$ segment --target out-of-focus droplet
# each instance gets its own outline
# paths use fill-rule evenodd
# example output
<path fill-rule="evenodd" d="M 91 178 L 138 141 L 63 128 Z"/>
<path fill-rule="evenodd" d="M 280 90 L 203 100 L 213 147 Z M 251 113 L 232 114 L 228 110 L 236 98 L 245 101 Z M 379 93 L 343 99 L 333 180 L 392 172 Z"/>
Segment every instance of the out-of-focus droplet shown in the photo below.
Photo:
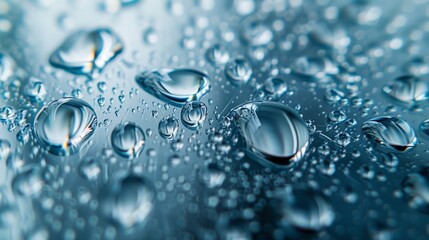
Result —
<path fill-rule="evenodd" d="M 43 101 L 47 93 L 45 86 L 42 81 L 36 78 L 31 77 L 25 87 L 23 91 L 25 96 L 29 98 L 30 100 L 34 102 L 38 102 Z"/>
<path fill-rule="evenodd" d="M 166 102 L 177 106 L 181 106 L 187 102 L 201 99 L 210 89 L 210 80 L 207 75 L 199 71 L 191 69 L 161 69 L 159 70 L 155 70 L 145 71 L 138 75 L 136 78 L 137 83 L 147 92 Z"/>
<path fill-rule="evenodd" d="M 201 181 L 209 188 L 214 188 L 222 185 L 226 177 L 225 173 L 215 164 L 209 164 L 201 169 L 200 168 L 199 174 Z"/>
<path fill-rule="evenodd" d="M 14 60 L 8 55 L 6 53 L 0 52 L 0 81 L 5 81 L 9 79 L 14 73 L 16 69 L 16 64 Z"/>
<path fill-rule="evenodd" d="M 128 229 L 133 227 L 142 226 L 147 222 L 149 216 L 153 209 L 154 205 L 155 189 L 151 181 L 144 177 L 135 175 L 127 175 L 129 176 L 114 180 L 106 185 L 103 190 L 100 197 L 100 206 L 103 214 L 124 229 Z"/>
<path fill-rule="evenodd" d="M 27 197 L 31 197 L 37 195 L 42 189 L 44 185 L 44 181 L 42 176 L 42 172 L 40 168 L 35 166 L 32 166 L 28 168 L 19 173 L 13 178 L 12 183 L 12 188 L 15 194 L 16 194 Z"/>
<path fill-rule="evenodd" d="M 158 35 L 157 31 L 153 28 L 149 28 L 145 30 L 144 35 L 144 39 L 147 44 L 156 44 L 158 41 Z"/>
<path fill-rule="evenodd" d="M 418 172 L 409 174 L 404 180 L 402 184 L 403 191 L 405 195 L 405 198 L 407 202 L 409 207 L 416 210 L 424 213 L 429 214 L 429 167 L 425 166 Z"/>
<path fill-rule="evenodd" d="M 84 159 L 79 165 L 79 172 L 81 175 L 83 177 L 88 180 L 96 180 L 100 174 L 101 170 L 101 166 L 100 165 L 95 159 L 91 158 L 89 159 Z"/>
<path fill-rule="evenodd" d="M 97 77 L 106 65 L 119 54 L 123 51 L 123 44 L 119 37 L 114 32 L 109 29 L 97 29 L 90 31 L 78 31 L 70 36 L 52 53 L 49 59 L 50 64 L 55 67 L 63 69 L 71 73 L 79 75 L 85 75 L 91 77 Z"/>
<path fill-rule="evenodd" d="M 224 45 L 218 44 L 214 44 L 214 45 L 207 49 L 206 56 L 207 59 L 211 64 L 216 65 L 224 64 L 228 61 L 230 57 L 229 53 Z"/>
<path fill-rule="evenodd" d="M 383 91 L 388 95 L 394 99 L 401 102 L 409 104 L 412 103 L 427 100 L 429 97 L 429 86 L 426 82 L 421 80 L 418 78 L 411 76 L 404 76 L 397 78 L 383 87 Z"/>
<path fill-rule="evenodd" d="M 405 121 L 401 119 L 394 117 L 386 116 L 371 119 L 365 122 L 362 127 L 362 130 L 367 137 L 374 143 L 379 150 L 390 152 L 396 152 L 398 153 L 410 151 L 412 149 L 418 144 L 418 140 L 414 131 L 412 127 Z"/>
<path fill-rule="evenodd" d="M 254 46 L 262 46 L 266 45 L 271 42 L 273 38 L 273 34 L 270 28 L 265 25 L 260 21 L 252 19 L 252 20 L 245 22 L 244 26 L 242 29 L 242 35 L 245 41 L 251 45 Z"/>
<path fill-rule="evenodd" d="M 11 152 L 11 146 L 10 142 L 4 139 L 0 139 L 0 161 L 5 161 L 9 156 Z"/>
<path fill-rule="evenodd" d="M 264 82 L 263 88 L 266 95 L 270 96 L 273 99 L 278 99 L 283 96 L 283 95 L 287 90 L 287 85 L 285 81 L 283 79 L 275 77 L 271 77 L 267 79 Z"/>
<path fill-rule="evenodd" d="M 171 116 L 172 117 L 163 118 L 159 123 L 158 127 L 158 131 L 161 136 L 162 137 L 167 140 L 171 140 L 172 139 L 177 135 L 179 128 L 179 123 L 177 119 L 175 117 Z"/>
<path fill-rule="evenodd" d="M 250 63 L 243 57 L 238 57 L 228 62 L 225 66 L 225 75 L 228 80 L 233 84 L 236 85 L 240 85 L 244 84 L 248 82 L 252 74 L 252 69 Z"/>
<path fill-rule="evenodd" d="M 202 127 L 206 119 L 207 115 L 207 107 L 204 103 L 197 101 L 187 102 L 182 108 L 181 113 L 181 120 L 184 126 L 192 130 L 198 129 Z"/>
<path fill-rule="evenodd" d="M 145 144 L 145 135 L 143 130 L 138 126 L 134 123 L 130 122 L 125 122 L 127 123 L 122 123 L 116 126 L 112 132 L 111 139 L 112 147 L 117 154 L 125 158 L 130 159 L 134 159 L 138 157 L 142 152 L 144 148 Z"/>
<path fill-rule="evenodd" d="M 294 73 L 300 76 L 311 78 L 321 78 L 329 74 L 334 74 L 338 73 L 338 68 L 333 65 L 327 58 L 319 57 L 311 57 L 303 56 L 298 58 L 291 64 L 291 68 Z"/>
<path fill-rule="evenodd" d="M 304 155 L 308 147 L 310 138 L 308 130 L 302 118 L 290 108 L 282 104 L 270 102 L 250 102 L 233 109 L 230 114 L 234 118 L 236 125 L 247 144 L 249 153 L 257 159 L 265 163 L 271 163 L 277 166 L 291 166 L 295 162 L 301 159 Z"/>
<path fill-rule="evenodd" d="M 78 152 L 84 147 L 86 146 L 92 137 L 97 123 L 97 118 L 94 110 L 89 104 L 82 100 L 74 98 L 62 98 L 51 102 L 40 110 L 34 122 L 34 129 L 35 135 L 40 145 L 54 155 L 63 156 L 68 156 Z"/>

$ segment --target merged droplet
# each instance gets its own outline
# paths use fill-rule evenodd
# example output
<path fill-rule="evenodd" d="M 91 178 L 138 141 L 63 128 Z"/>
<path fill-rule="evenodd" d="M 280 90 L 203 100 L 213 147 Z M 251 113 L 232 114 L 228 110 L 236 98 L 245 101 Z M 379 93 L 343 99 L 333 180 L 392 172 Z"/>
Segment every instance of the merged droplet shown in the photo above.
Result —
<path fill-rule="evenodd" d="M 97 117 L 92 107 L 86 102 L 79 99 L 67 97 L 68 98 L 61 98 L 51 102 L 40 110 L 34 122 L 34 129 L 35 135 L 40 145 L 54 155 L 63 156 L 68 156 L 78 152 L 84 147 L 85 147 L 92 137 L 97 123 Z"/>
<path fill-rule="evenodd" d="M 0 52 L 0 81 L 4 81 L 8 80 L 11 76 L 13 76 L 16 66 L 16 64 L 14 60 L 8 55 L 6 53 Z"/>
<path fill-rule="evenodd" d="M 171 116 L 170 117 L 164 118 L 160 121 L 158 127 L 158 131 L 161 136 L 162 137 L 167 140 L 171 140 L 172 139 L 177 135 L 179 128 L 179 123 L 177 119 L 175 117 Z"/>
<path fill-rule="evenodd" d="M 120 124 L 116 126 L 112 132 L 111 136 L 111 140 L 112 146 L 115 152 L 119 155 L 125 158 L 131 159 L 135 159 L 140 155 L 143 150 L 145 143 L 145 135 L 143 130 L 138 126 L 134 123 L 130 122 L 126 122 Z"/>
<path fill-rule="evenodd" d="M 209 62 L 214 65 L 217 65 L 224 64 L 228 61 L 230 57 L 229 53 L 224 45 L 219 44 L 215 44 L 209 48 L 206 53 L 206 57 Z"/>
<path fill-rule="evenodd" d="M 207 75 L 199 71 L 191 69 L 161 69 L 159 70 L 151 70 L 145 71 L 138 75 L 136 78 L 137 83 L 147 92 L 168 103 L 177 106 L 181 106 L 187 102 L 201 99 L 210 89 L 210 80 Z"/>
<path fill-rule="evenodd" d="M 192 130 L 198 129 L 202 127 L 206 119 L 207 115 L 207 107 L 204 103 L 197 101 L 187 102 L 182 108 L 181 113 L 181 120 L 184 126 Z"/>
<path fill-rule="evenodd" d="M 292 166 L 293 163 L 299 160 L 304 156 L 309 144 L 309 132 L 303 120 L 298 114 L 288 107 L 279 103 L 267 102 L 249 102 L 232 110 L 231 115 L 234 119 L 237 127 L 244 138 L 248 146 L 248 153 L 264 163 L 271 163 L 282 166 Z"/>
<path fill-rule="evenodd" d="M 425 100 L 429 99 L 429 86 L 426 82 L 421 80 L 418 78 L 411 76 L 403 76 L 398 78 L 397 78 L 388 84 L 383 88 L 384 93 L 385 93 L 396 100 L 408 104 Z"/>
<path fill-rule="evenodd" d="M 282 196 L 282 206 L 283 224 L 287 225 L 291 225 L 296 228 L 307 231 L 319 231 L 329 226 L 333 223 L 335 216 L 331 204 L 320 194 L 311 190 L 288 187 L 286 187 L 286 192 Z"/>
<path fill-rule="evenodd" d="M 235 85 L 239 85 L 244 84 L 248 82 L 252 74 L 252 69 L 250 63 L 243 57 L 237 57 L 225 65 L 225 75 L 228 80 L 233 84 Z"/>
<path fill-rule="evenodd" d="M 424 213 L 429 214 L 429 167 L 427 166 L 423 168 L 418 172 L 410 174 L 405 178 L 402 184 L 404 195 L 409 207 L 416 210 Z"/>
<path fill-rule="evenodd" d="M 109 29 L 100 28 L 90 31 L 81 30 L 73 34 L 62 43 L 51 55 L 49 61 L 52 66 L 62 69 L 74 74 L 81 75 L 86 75 L 90 77 L 97 77 L 97 76 L 109 62 L 122 52 L 123 48 L 123 44 L 119 37 L 114 32 Z"/>
<path fill-rule="evenodd" d="M 410 151 L 412 149 L 417 145 L 418 140 L 414 131 L 412 127 L 405 121 L 401 119 L 395 117 L 385 116 L 374 118 L 363 123 L 362 130 L 367 137 L 374 143 L 379 150 L 390 152 L 396 152 L 398 153 Z"/>
<path fill-rule="evenodd" d="M 155 189 L 151 181 L 142 176 L 133 175 L 129 175 L 118 179 L 106 185 L 101 194 L 100 199 L 101 209 L 103 213 L 115 223 L 125 229 L 144 225 L 153 209 Z"/>

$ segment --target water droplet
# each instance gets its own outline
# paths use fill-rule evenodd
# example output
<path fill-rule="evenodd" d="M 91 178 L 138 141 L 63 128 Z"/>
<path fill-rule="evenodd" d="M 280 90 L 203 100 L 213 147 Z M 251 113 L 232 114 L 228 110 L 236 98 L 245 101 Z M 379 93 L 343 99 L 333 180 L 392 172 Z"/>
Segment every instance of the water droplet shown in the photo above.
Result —
<path fill-rule="evenodd" d="M 101 208 L 104 214 L 120 226 L 124 228 L 131 228 L 137 226 L 143 226 L 146 222 L 153 208 L 153 201 L 155 194 L 155 189 L 151 181 L 142 176 L 128 175 L 128 176 L 121 178 L 106 185 L 101 194 L 100 199 Z"/>
<path fill-rule="evenodd" d="M 407 202 L 409 207 L 416 210 L 424 213 L 429 214 L 429 194 L 428 196 L 429 188 L 429 167 L 425 166 L 418 172 L 409 174 L 404 180 L 402 184 L 403 190 L 405 194 L 405 198 Z"/>
<path fill-rule="evenodd" d="M 230 57 L 229 53 L 224 45 L 216 44 L 215 44 L 207 50 L 206 55 L 207 60 L 214 65 L 217 65 L 224 64 L 228 61 Z"/>
<path fill-rule="evenodd" d="M 10 142 L 4 139 L 0 139 L 0 161 L 5 161 L 9 156 L 11 152 L 11 146 Z"/>
<path fill-rule="evenodd" d="M 326 201 L 322 195 L 316 192 L 309 190 L 287 187 L 285 193 L 283 193 L 282 201 L 283 203 L 282 212 L 284 224 L 289 225 L 289 224 L 299 229 L 307 231 L 319 231 L 331 225 L 335 218 L 335 216 L 330 203 Z"/>
<path fill-rule="evenodd" d="M 184 126 L 192 130 L 198 129 L 202 127 L 206 119 L 207 115 L 207 107 L 204 103 L 197 101 L 187 102 L 182 108 L 181 113 L 181 120 Z"/>
<path fill-rule="evenodd" d="M 83 177 L 88 180 L 96 180 L 98 177 L 101 171 L 101 167 L 100 165 L 95 159 L 91 158 L 90 159 L 86 159 L 82 161 L 79 165 L 79 171 L 82 177 Z"/>
<path fill-rule="evenodd" d="M 252 19 L 251 21 L 247 21 L 242 29 L 243 29 L 242 34 L 243 37 L 246 42 L 253 46 L 261 46 L 266 45 L 271 42 L 273 38 L 273 34 L 269 27 L 268 27 L 258 20 Z"/>
<path fill-rule="evenodd" d="M 147 92 L 166 102 L 177 106 L 181 106 L 187 102 L 201 99 L 210 89 L 210 81 L 208 76 L 200 71 L 189 69 L 161 69 L 159 70 L 151 70 L 143 72 L 136 77 L 136 80 L 141 87 Z"/>
<path fill-rule="evenodd" d="M 8 55 L 6 53 L 0 52 L 0 81 L 4 81 L 8 80 L 11 76 L 13 76 L 16 66 L 16 64 L 14 60 Z"/>
<path fill-rule="evenodd" d="M 215 164 L 211 163 L 201 169 L 200 168 L 199 174 L 201 181 L 209 188 L 214 188 L 222 185 L 226 177 L 225 173 Z"/>
<path fill-rule="evenodd" d="M 87 145 L 93 134 L 97 123 L 97 118 L 95 113 L 91 106 L 86 102 L 82 100 L 74 98 L 61 98 L 51 102 L 46 106 L 41 109 L 36 117 L 34 124 L 34 129 L 35 135 L 40 145 L 54 155 L 63 156 L 68 156 L 78 152 Z"/>
<path fill-rule="evenodd" d="M 42 177 L 42 172 L 40 168 L 33 166 L 32 166 L 19 173 L 13 178 L 12 183 L 12 188 L 14 192 L 15 193 L 19 195 L 27 197 L 31 197 L 37 195 L 42 189 L 44 185 L 44 181 Z"/>
<path fill-rule="evenodd" d="M 282 104 L 270 102 L 249 102 L 232 110 L 232 116 L 248 146 L 248 152 L 257 159 L 261 159 L 265 162 L 273 163 L 276 165 L 289 166 L 303 157 L 307 149 L 309 142 L 309 132 L 302 118 L 292 109 Z"/>
<path fill-rule="evenodd" d="M 177 135 L 179 128 L 179 123 L 177 119 L 175 117 L 171 116 L 172 117 L 164 118 L 159 122 L 158 129 L 158 131 L 161 136 L 162 137 L 167 140 L 171 140 L 172 139 Z"/>
<path fill-rule="evenodd" d="M 398 78 L 397 78 L 388 84 L 384 87 L 383 86 L 383 91 L 388 95 L 398 101 L 405 103 L 411 103 L 426 100 L 429 98 L 429 87 L 427 83 L 423 81 L 418 78 L 411 76 L 403 76 Z"/>
<path fill-rule="evenodd" d="M 134 123 L 130 122 L 128 122 L 117 125 L 112 132 L 111 139 L 111 143 L 114 150 L 117 154 L 125 158 L 130 159 L 134 159 L 138 157 L 142 153 L 145 143 L 145 138 L 144 131 L 138 126 Z"/>
<path fill-rule="evenodd" d="M 286 82 L 282 79 L 274 77 L 270 77 L 264 81 L 264 90 L 265 94 L 269 95 L 272 99 L 279 99 L 287 90 L 287 86 Z"/>
<path fill-rule="evenodd" d="M 385 116 L 374 118 L 363 123 L 362 130 L 367 137 L 374 143 L 379 150 L 386 151 L 390 151 L 400 153 L 409 151 L 415 147 L 418 141 L 418 140 L 412 127 L 408 123 L 401 119 L 395 117 Z"/>
<path fill-rule="evenodd" d="M 73 34 L 62 43 L 60 47 L 53 52 L 49 59 L 51 65 L 65 70 L 71 73 L 79 75 L 86 75 L 90 77 L 97 77 L 106 65 L 110 61 L 123 51 L 123 43 L 116 34 L 109 29 L 95 29 L 97 30 L 87 31 L 82 30 Z"/>
<path fill-rule="evenodd" d="M 291 68 L 295 74 L 305 77 L 312 78 L 321 78 L 329 74 L 334 74 L 338 72 L 338 68 L 335 67 L 327 58 L 317 57 L 309 57 L 303 56 L 298 58 L 291 64 Z"/>
<path fill-rule="evenodd" d="M 330 112 L 328 116 L 329 120 L 333 122 L 338 123 L 345 121 L 347 117 L 345 113 L 343 111 L 337 110 L 333 110 L 335 111 Z"/>
<path fill-rule="evenodd" d="M 23 91 L 25 96 L 29 98 L 30 100 L 34 102 L 38 102 L 43 101 L 47 93 L 45 86 L 42 81 L 36 78 L 31 77 L 25 87 Z"/>
<path fill-rule="evenodd" d="M 252 69 L 250 63 L 243 57 L 237 57 L 225 65 L 225 75 L 228 80 L 235 85 L 239 85 L 244 84 L 248 82 L 252 74 Z"/>
<path fill-rule="evenodd" d="M 144 35 L 144 39 L 147 44 L 153 44 L 157 43 L 158 39 L 158 35 L 156 30 L 153 28 L 149 28 L 145 30 Z"/>

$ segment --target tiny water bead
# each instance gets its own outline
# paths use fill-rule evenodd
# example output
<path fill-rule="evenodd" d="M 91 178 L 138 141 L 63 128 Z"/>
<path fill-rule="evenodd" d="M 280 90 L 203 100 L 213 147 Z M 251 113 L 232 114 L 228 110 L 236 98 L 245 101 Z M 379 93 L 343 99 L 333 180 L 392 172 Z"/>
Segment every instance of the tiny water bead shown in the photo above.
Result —
<path fill-rule="evenodd" d="M 282 206 L 283 224 L 292 226 L 305 231 L 319 231 L 329 226 L 333 223 L 335 216 L 331 204 L 319 193 L 311 190 L 295 188 L 288 186 L 282 196 Z"/>
<path fill-rule="evenodd" d="M 396 117 L 386 116 L 374 118 L 363 123 L 362 128 L 363 133 L 374 143 L 377 148 L 382 151 L 401 153 L 402 152 L 406 152 L 411 150 L 417 145 L 418 141 L 417 137 L 412 127 L 405 121 Z"/>
<path fill-rule="evenodd" d="M 383 92 L 392 98 L 400 102 L 409 104 L 411 103 L 423 101 L 429 99 L 429 86 L 427 82 L 413 76 L 403 76 L 398 78 L 397 78 L 383 87 Z"/>
<path fill-rule="evenodd" d="M 113 59 L 123 51 L 123 44 L 119 37 L 114 32 L 109 29 L 103 28 L 91 30 L 92 31 L 82 30 L 76 32 L 70 36 L 52 53 L 49 59 L 50 64 L 55 67 L 60 68 L 73 74 L 84 75 L 91 77 L 97 77 L 106 65 Z"/>
<path fill-rule="evenodd" d="M 405 195 L 405 199 L 409 207 L 416 210 L 424 213 L 429 214 L 429 167 L 426 166 L 416 173 L 412 173 L 408 175 L 403 181 L 402 186 L 403 191 Z"/>
<path fill-rule="evenodd" d="M 218 44 L 214 44 L 214 45 L 207 49 L 206 56 L 207 59 L 211 64 L 216 65 L 224 64 L 228 61 L 230 57 L 229 53 L 224 45 Z"/>
<path fill-rule="evenodd" d="M 167 140 L 171 140 L 172 139 L 177 135 L 179 128 L 179 123 L 177 119 L 173 116 L 169 116 L 171 117 L 164 118 L 159 122 L 158 129 L 160 136 Z"/>
<path fill-rule="evenodd" d="M 248 82 L 253 72 L 250 63 L 243 57 L 240 56 L 232 60 L 225 65 L 225 75 L 228 80 L 233 84 L 236 85 L 240 85 L 244 84 Z"/>
<path fill-rule="evenodd" d="M 91 106 L 86 102 L 82 100 L 74 98 L 66 97 L 51 102 L 40 110 L 35 119 L 34 124 L 34 133 L 40 145 L 52 154 L 60 156 L 68 156 L 77 153 L 88 144 L 94 133 L 97 122 L 97 117 L 95 112 Z"/>
<path fill-rule="evenodd" d="M 294 110 L 280 103 L 268 102 L 249 102 L 233 109 L 230 114 L 248 146 L 248 153 L 256 159 L 263 163 L 278 166 L 292 166 L 294 162 L 298 161 L 304 156 L 309 144 L 310 136 L 304 121 Z"/>
<path fill-rule="evenodd" d="M 126 175 L 128 176 L 113 180 L 110 183 L 106 184 L 100 196 L 100 206 L 103 213 L 116 224 L 125 229 L 144 225 L 147 221 L 149 216 L 152 211 L 154 206 L 155 188 L 150 180 L 142 176 L 132 175 Z"/>
<path fill-rule="evenodd" d="M 189 129 L 193 130 L 198 129 L 202 127 L 206 119 L 207 115 L 207 107 L 204 103 L 197 101 L 187 102 L 182 108 L 181 113 L 181 120 L 183 125 Z"/>
<path fill-rule="evenodd" d="M 210 91 L 210 80 L 207 75 L 197 70 L 189 69 L 160 69 L 156 70 L 151 70 L 145 71 L 135 77 L 137 82 L 146 92 L 170 104 L 177 106 L 182 106 L 187 102 L 200 99 Z"/>
<path fill-rule="evenodd" d="M 127 122 L 117 125 L 113 130 L 111 136 L 111 142 L 113 150 L 119 155 L 125 158 L 130 159 L 134 159 L 138 157 L 142 152 L 144 148 L 145 144 L 145 135 L 143 130 L 133 122 Z"/>

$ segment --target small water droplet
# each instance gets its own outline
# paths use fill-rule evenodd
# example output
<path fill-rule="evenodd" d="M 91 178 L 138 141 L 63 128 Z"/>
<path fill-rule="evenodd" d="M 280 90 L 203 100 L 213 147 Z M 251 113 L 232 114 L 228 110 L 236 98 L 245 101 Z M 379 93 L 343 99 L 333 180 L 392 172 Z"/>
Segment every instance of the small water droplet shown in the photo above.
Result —
<path fill-rule="evenodd" d="M 177 119 L 175 117 L 171 116 L 171 117 L 164 118 L 159 122 L 158 129 L 160 136 L 167 140 L 171 140 L 172 139 L 177 135 L 179 128 L 179 123 Z"/>
<path fill-rule="evenodd" d="M 32 166 L 28 168 L 19 173 L 13 178 L 12 183 L 12 188 L 15 193 L 19 195 L 27 197 L 31 197 L 37 195 L 42 189 L 44 185 L 44 181 L 42 177 L 42 172 L 40 168 L 35 166 Z"/>
<path fill-rule="evenodd" d="M 216 44 L 215 44 L 209 48 L 206 53 L 206 57 L 208 61 L 214 65 L 217 65 L 224 64 L 228 61 L 230 57 L 229 53 L 224 45 Z"/>
<path fill-rule="evenodd" d="M 428 194 L 429 190 L 429 167 L 426 166 L 416 173 L 412 173 L 408 175 L 404 180 L 402 184 L 404 195 L 409 207 L 416 210 L 424 213 L 429 214 L 429 198 Z"/>
<path fill-rule="evenodd" d="M 187 102 L 182 108 L 181 113 L 181 120 L 184 126 L 192 130 L 198 129 L 202 127 L 206 119 L 207 115 L 207 107 L 204 103 L 197 101 Z"/>
<path fill-rule="evenodd" d="M 13 75 L 15 71 L 16 65 L 15 61 L 8 55 L 6 53 L 0 52 L 0 81 L 5 81 L 9 79 Z"/>
<path fill-rule="evenodd" d="M 248 82 L 252 74 L 252 69 L 250 63 L 243 57 L 237 57 L 225 65 L 225 75 L 228 80 L 235 85 L 239 85 L 244 84 Z"/>
<path fill-rule="evenodd" d="M 125 158 L 130 159 L 134 159 L 138 157 L 142 152 L 144 148 L 145 144 L 145 138 L 144 131 L 138 126 L 132 122 L 126 122 L 118 125 L 113 129 L 111 136 L 111 142 L 113 150 L 119 155 Z"/>

